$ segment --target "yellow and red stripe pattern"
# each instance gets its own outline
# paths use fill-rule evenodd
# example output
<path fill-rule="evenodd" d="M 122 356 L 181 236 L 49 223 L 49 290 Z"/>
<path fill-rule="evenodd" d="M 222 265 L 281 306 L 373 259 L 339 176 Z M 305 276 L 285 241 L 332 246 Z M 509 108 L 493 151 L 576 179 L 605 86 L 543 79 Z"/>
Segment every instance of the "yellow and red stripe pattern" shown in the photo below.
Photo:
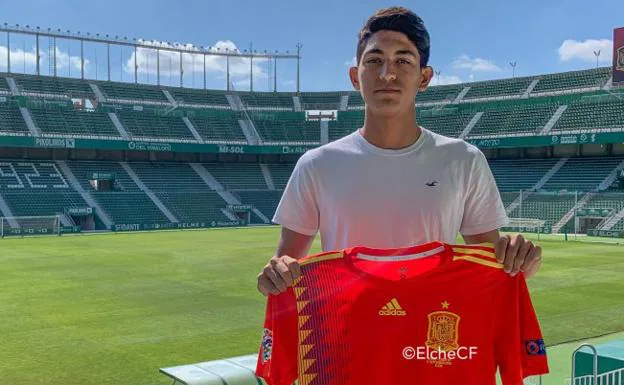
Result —
<path fill-rule="evenodd" d="M 503 269 L 503 264 L 498 262 L 496 259 L 494 245 L 490 243 L 482 243 L 484 244 L 470 245 L 450 245 L 453 252 L 453 261 L 457 261 L 461 260 L 486 266 L 497 269 Z"/>

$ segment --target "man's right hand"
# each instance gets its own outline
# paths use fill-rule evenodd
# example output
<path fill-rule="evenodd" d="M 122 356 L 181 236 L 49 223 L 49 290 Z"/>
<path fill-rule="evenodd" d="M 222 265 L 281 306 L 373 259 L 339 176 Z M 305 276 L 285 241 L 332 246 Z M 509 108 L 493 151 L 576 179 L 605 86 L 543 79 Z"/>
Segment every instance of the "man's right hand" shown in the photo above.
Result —
<path fill-rule="evenodd" d="M 257 286 L 259 291 L 266 296 L 270 294 L 276 295 L 284 292 L 289 287 L 293 285 L 294 280 L 298 278 L 301 274 L 300 267 L 298 261 L 294 258 L 285 255 L 280 257 L 275 256 L 269 260 L 269 261 L 258 276 L 258 282 Z"/>

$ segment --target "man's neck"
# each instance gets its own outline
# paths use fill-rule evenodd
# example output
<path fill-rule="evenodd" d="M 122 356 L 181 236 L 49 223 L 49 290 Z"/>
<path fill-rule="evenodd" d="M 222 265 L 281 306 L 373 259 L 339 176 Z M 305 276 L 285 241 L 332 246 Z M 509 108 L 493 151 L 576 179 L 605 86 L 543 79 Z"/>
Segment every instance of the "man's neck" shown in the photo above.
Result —
<path fill-rule="evenodd" d="M 387 149 L 402 149 L 408 147 L 416 142 L 420 136 L 421 130 L 416 121 L 415 113 L 411 112 L 403 115 L 390 117 L 384 116 L 375 116 L 368 109 L 366 111 L 364 124 L 360 131 L 363 137 L 370 143 L 380 148 Z"/>

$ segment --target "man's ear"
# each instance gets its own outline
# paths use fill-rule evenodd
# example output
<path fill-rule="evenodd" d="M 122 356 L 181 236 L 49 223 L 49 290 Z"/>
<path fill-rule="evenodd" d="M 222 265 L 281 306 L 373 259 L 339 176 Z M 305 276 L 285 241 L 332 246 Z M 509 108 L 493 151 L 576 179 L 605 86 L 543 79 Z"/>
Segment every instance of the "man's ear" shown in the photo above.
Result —
<path fill-rule="evenodd" d="M 349 69 L 349 76 L 352 84 L 355 90 L 360 91 L 360 86 L 358 76 L 358 67 L 356 66 L 351 66 Z"/>
<path fill-rule="evenodd" d="M 429 66 L 427 66 L 421 69 L 421 83 L 419 87 L 419 91 L 421 92 L 425 91 L 428 87 L 433 77 L 433 68 Z"/>

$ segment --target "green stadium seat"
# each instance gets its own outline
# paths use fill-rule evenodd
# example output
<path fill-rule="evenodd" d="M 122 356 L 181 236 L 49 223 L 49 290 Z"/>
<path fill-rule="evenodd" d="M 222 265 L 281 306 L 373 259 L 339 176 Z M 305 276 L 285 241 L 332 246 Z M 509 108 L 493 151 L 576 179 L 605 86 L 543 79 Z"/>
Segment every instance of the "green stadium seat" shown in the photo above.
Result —
<path fill-rule="evenodd" d="M 12 74 L 11 76 L 14 78 L 18 87 L 23 94 L 35 93 L 46 94 L 64 95 L 72 98 L 80 98 L 95 99 L 95 96 L 87 81 L 74 78 L 27 75 L 22 75 Z"/>
<path fill-rule="evenodd" d="M 246 138 L 238 122 L 239 118 L 237 114 L 230 110 L 204 110 L 205 115 L 189 118 L 192 123 L 202 138 L 207 141 L 228 142 L 247 142 Z"/>
<path fill-rule="evenodd" d="M 259 164 L 255 163 L 208 163 L 202 165 L 218 180 L 225 190 L 250 189 L 258 189 L 265 190 L 268 188 Z"/>
<path fill-rule="evenodd" d="M 294 164 L 283 163 L 285 164 L 268 164 L 269 169 L 276 189 L 284 189 L 292 173 L 294 168 Z"/>
<path fill-rule="evenodd" d="M 229 103 L 226 97 L 224 91 L 195 89 L 189 88 L 172 87 L 170 88 L 163 88 L 169 91 L 172 96 L 178 103 L 185 104 L 194 104 L 209 105 L 229 107 Z"/>
<path fill-rule="evenodd" d="M 173 139 L 181 139 L 189 141 L 196 141 L 196 139 L 186 125 L 181 117 L 169 116 L 158 116 L 145 111 L 145 113 L 126 111 L 118 111 L 117 115 L 128 133 L 134 137 Z"/>
<path fill-rule="evenodd" d="M 28 134 L 29 132 L 25 122 L 18 107 L 6 102 L 0 102 L 0 131 L 4 133 L 13 133 L 21 135 Z"/>
<path fill-rule="evenodd" d="M 294 106 L 292 96 L 290 93 L 258 92 L 237 92 L 244 104 L 248 108 L 255 108 L 260 107 L 274 109 L 294 110 Z"/>
<path fill-rule="evenodd" d="M 458 137 L 476 113 L 476 111 L 459 110 L 458 108 L 448 107 L 441 109 L 417 109 L 417 122 L 423 127 L 438 134 L 453 137 Z"/>
<path fill-rule="evenodd" d="M 165 103 L 169 103 L 161 89 L 155 86 L 151 85 L 135 84 L 115 82 L 98 82 L 97 84 L 101 91 L 107 98 L 120 99 L 139 101 L 149 101 Z"/>
<path fill-rule="evenodd" d="M 180 222 L 200 222 L 223 221 L 231 221 L 220 209 L 226 208 L 227 204 L 223 199 L 216 191 L 210 190 L 208 186 L 204 186 L 202 190 L 194 191 L 160 191 L 155 193 L 163 203 L 164 203 Z"/>
<path fill-rule="evenodd" d="M 601 87 L 607 82 L 611 75 L 611 67 L 604 67 L 602 68 L 585 70 L 551 74 L 539 76 L 539 81 L 535 88 L 532 90 L 531 94 L 535 94 L 545 92 L 562 91 L 566 90 L 590 88 Z"/>
<path fill-rule="evenodd" d="M 294 143 L 320 143 L 320 125 L 319 121 L 306 121 L 304 112 L 279 112 L 255 111 L 250 114 L 251 118 L 258 133 L 264 142 L 270 142 L 283 143 L 287 142 Z"/>
<path fill-rule="evenodd" d="M 236 190 L 232 193 L 244 204 L 251 204 L 266 216 L 270 220 L 271 220 L 276 210 L 278 204 L 283 192 L 282 190 Z M 264 223 L 254 215 L 252 223 L 257 223 L 259 224 Z"/>
<path fill-rule="evenodd" d="M 445 101 L 452 102 L 463 89 L 466 86 L 463 84 L 452 84 L 454 85 L 431 86 L 425 91 L 417 94 L 416 99 L 416 103 L 435 102 L 443 102 Z M 435 80 L 433 82 L 435 85 Z"/>
<path fill-rule="evenodd" d="M 329 135 L 329 140 L 332 141 L 348 135 L 363 126 L 364 120 L 364 111 L 339 111 L 338 113 L 337 120 L 333 121 L 329 121 L 328 127 Z"/>
<path fill-rule="evenodd" d="M 81 110 L 41 109 L 30 108 L 29 110 L 36 126 L 41 129 L 42 133 L 47 134 L 81 135 L 86 136 L 121 137 L 107 113 L 95 111 Z"/>
<path fill-rule="evenodd" d="M 489 161 L 490 168 L 495 178 L 499 190 L 503 192 L 512 192 L 517 195 L 520 190 L 529 190 L 557 163 L 558 159 L 498 159 Z"/>
<path fill-rule="evenodd" d="M 470 89 L 463 99 L 467 100 L 481 98 L 494 98 L 516 96 L 521 96 L 535 78 L 532 77 L 523 77 L 519 78 L 505 79 L 499 80 L 495 80 L 465 84 L 465 86 L 470 86 Z"/>
<path fill-rule="evenodd" d="M 489 135 L 494 135 L 501 136 L 506 135 L 529 134 L 537 134 L 546 125 L 559 106 L 555 104 L 534 104 L 532 105 L 519 105 L 502 108 L 492 109 L 487 109 L 476 124 L 469 133 L 468 138 Z"/>
<path fill-rule="evenodd" d="M 364 106 L 364 101 L 362 97 L 360 92 L 350 92 L 349 94 L 348 107 L 349 108 L 355 107 L 356 108 L 360 107 L 360 108 Z"/>
<path fill-rule="evenodd" d="M 98 202 L 107 213 L 111 219 L 116 224 L 131 224 L 154 223 L 169 223 L 170 221 L 144 192 L 138 192 L 114 191 L 112 192 L 91 192 L 91 194 Z"/>
<path fill-rule="evenodd" d="M 302 107 L 305 110 L 335 110 L 339 109 L 340 103 L 341 98 L 339 93 L 335 92 L 304 92 L 299 94 Z"/>
<path fill-rule="evenodd" d="M 10 89 L 6 79 L 4 76 L 0 76 L 0 94 L 9 93 L 10 93 Z"/>
<path fill-rule="evenodd" d="M 615 99 L 617 100 L 605 101 L 597 103 L 585 102 L 579 102 L 570 104 L 553 128 L 553 132 L 566 131 L 581 131 L 613 129 L 621 130 L 624 129 L 624 100 Z"/>
<path fill-rule="evenodd" d="M 583 158 L 570 158 L 546 183 L 542 189 L 547 190 L 590 191 L 598 188 L 599 185 L 609 174 L 624 158 L 620 157 L 585 157 Z"/>

